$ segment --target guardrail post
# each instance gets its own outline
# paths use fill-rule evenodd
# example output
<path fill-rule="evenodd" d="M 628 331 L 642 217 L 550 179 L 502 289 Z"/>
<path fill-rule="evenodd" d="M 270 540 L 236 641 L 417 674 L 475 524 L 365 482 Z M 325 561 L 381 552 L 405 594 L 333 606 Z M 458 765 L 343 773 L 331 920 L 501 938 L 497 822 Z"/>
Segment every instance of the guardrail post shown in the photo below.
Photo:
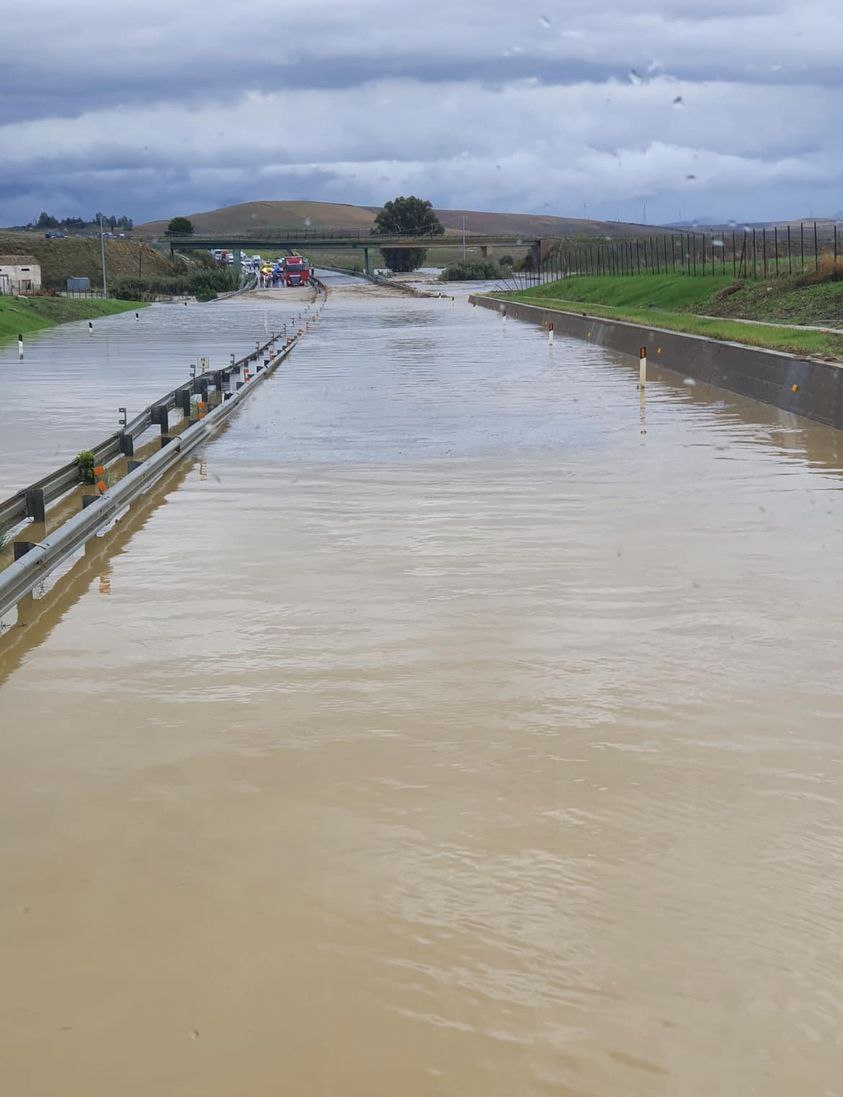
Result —
<path fill-rule="evenodd" d="M 127 473 L 131 473 L 141 466 L 143 463 L 142 461 L 134 460 L 129 460 L 127 463 Z"/>
<path fill-rule="evenodd" d="M 177 392 L 177 398 L 182 414 L 185 418 L 189 418 L 191 410 L 191 385 L 181 387 Z"/>
<path fill-rule="evenodd" d="M 132 456 L 134 453 L 134 439 L 130 432 L 125 431 L 121 431 L 119 440 L 121 452 L 124 456 Z"/>
<path fill-rule="evenodd" d="M 26 489 L 25 503 L 27 516 L 33 518 L 35 522 L 42 523 L 46 521 L 46 504 L 44 490 L 40 488 L 31 487 Z"/>
<path fill-rule="evenodd" d="M 86 509 L 90 505 L 98 500 L 101 496 L 93 495 L 82 495 L 82 510 Z"/>
<path fill-rule="evenodd" d="M 151 423 L 160 426 L 162 435 L 166 433 L 169 427 L 168 410 L 166 404 L 156 404 L 151 406 L 150 411 Z"/>
<path fill-rule="evenodd" d="M 33 548 L 35 547 L 34 543 L 29 541 L 15 541 L 13 544 L 13 555 L 15 562 L 21 558 Z"/>

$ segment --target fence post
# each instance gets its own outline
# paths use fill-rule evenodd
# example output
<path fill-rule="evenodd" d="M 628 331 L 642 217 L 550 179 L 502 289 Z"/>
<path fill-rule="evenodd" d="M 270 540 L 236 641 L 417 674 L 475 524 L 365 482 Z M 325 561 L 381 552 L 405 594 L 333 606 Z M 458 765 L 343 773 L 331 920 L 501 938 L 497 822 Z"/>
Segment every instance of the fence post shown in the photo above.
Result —
<path fill-rule="evenodd" d="M 779 273 L 779 259 L 778 236 L 777 226 L 774 226 L 774 250 L 775 272 L 777 277 Z"/>
<path fill-rule="evenodd" d="M 813 227 L 814 242 L 815 262 L 815 270 L 819 270 L 818 236 L 817 229 L 817 222 L 814 220 Z"/>
<path fill-rule="evenodd" d="M 791 231 L 791 227 L 788 223 L 787 228 L 788 263 L 788 271 L 789 275 L 792 275 L 792 250 Z"/>
<path fill-rule="evenodd" d="M 763 262 L 763 267 L 764 277 L 766 280 L 768 271 L 767 262 L 766 237 L 766 227 L 762 227 L 762 240 Z"/>
<path fill-rule="evenodd" d="M 800 252 L 801 256 L 800 263 L 800 272 L 804 271 L 804 262 L 805 258 L 804 245 L 804 223 L 800 221 Z"/>

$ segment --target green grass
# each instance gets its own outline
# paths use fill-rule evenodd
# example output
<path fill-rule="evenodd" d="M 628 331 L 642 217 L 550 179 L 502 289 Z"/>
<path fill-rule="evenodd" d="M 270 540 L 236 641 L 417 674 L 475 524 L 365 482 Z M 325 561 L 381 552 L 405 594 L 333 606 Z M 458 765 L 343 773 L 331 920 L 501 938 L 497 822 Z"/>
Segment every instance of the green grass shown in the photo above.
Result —
<path fill-rule="evenodd" d="M 843 281 L 831 281 L 800 286 L 794 284 L 794 280 L 775 280 L 745 283 L 737 292 L 723 296 L 712 303 L 711 314 L 720 316 L 743 317 L 792 324 L 805 324 L 840 327 L 843 331 Z"/>
<path fill-rule="evenodd" d="M 728 341 L 794 353 L 843 360 L 843 331 L 839 334 L 794 327 L 740 323 L 735 317 L 792 323 L 791 316 L 798 315 L 803 323 L 823 323 L 843 297 L 843 282 L 832 282 L 800 287 L 788 278 L 764 282 L 735 283 L 730 276 L 717 275 L 694 277 L 679 275 L 646 275 L 623 277 L 574 277 L 503 296 L 541 306 L 579 312 Z"/>
<path fill-rule="evenodd" d="M 141 303 L 130 301 L 106 300 L 91 298 L 70 299 L 66 298 L 1 296 L 0 301 L 0 342 L 15 340 L 19 332 L 24 335 L 63 323 L 101 317 L 144 307 Z"/>
<path fill-rule="evenodd" d="M 707 305 L 713 296 L 730 286 L 734 280 L 729 276 L 720 275 L 693 277 L 675 275 L 579 276 L 537 286 L 527 291 L 536 298 L 550 297 L 572 301 L 594 302 L 617 307 L 650 308 L 677 310 L 706 311 L 702 306 Z"/>

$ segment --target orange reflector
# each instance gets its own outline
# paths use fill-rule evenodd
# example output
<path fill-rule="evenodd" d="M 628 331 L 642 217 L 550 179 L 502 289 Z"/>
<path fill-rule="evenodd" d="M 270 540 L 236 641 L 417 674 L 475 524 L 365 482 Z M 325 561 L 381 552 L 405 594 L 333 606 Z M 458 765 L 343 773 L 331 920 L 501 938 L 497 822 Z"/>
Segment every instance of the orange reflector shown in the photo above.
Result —
<path fill-rule="evenodd" d="M 107 489 L 107 485 L 104 480 L 100 480 L 96 485 L 99 491 L 103 494 Z"/>
<path fill-rule="evenodd" d="M 92 470 L 96 476 L 102 477 L 105 472 L 105 467 L 101 465 L 96 467 Z"/>

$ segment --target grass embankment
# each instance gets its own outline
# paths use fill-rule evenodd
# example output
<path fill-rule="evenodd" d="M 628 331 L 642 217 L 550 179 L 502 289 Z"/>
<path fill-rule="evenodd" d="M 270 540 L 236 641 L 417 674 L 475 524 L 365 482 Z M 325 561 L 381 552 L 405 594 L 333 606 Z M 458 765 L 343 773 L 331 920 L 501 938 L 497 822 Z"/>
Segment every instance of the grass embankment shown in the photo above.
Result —
<path fill-rule="evenodd" d="M 0 231 L 0 254 L 20 254 L 33 256 L 40 263 L 43 287 L 64 290 L 67 277 L 88 277 L 92 288 L 100 289 L 102 276 L 100 239 L 71 237 L 55 240 L 46 240 L 42 235 L 33 233 L 4 234 Z M 140 240 L 123 240 L 105 239 L 105 248 L 108 283 L 124 277 L 163 277 L 184 273 L 184 264 L 172 264 L 169 259 Z"/>
<path fill-rule="evenodd" d="M 18 334 L 27 334 L 63 323 L 101 317 L 143 307 L 140 303 L 131 301 L 104 300 L 93 298 L 72 299 L 66 298 L 34 297 L 23 298 L 3 295 L 0 299 L 0 342 L 15 340 Z"/>
<path fill-rule="evenodd" d="M 840 334 L 786 326 L 795 322 L 819 324 L 843 323 L 843 281 L 828 281 L 806 285 L 799 279 L 778 278 L 771 281 L 736 282 L 728 275 L 699 276 L 643 274 L 634 276 L 573 277 L 502 296 L 542 306 L 582 313 L 777 350 L 843 360 L 843 329 Z M 776 321 L 784 326 L 740 322 L 737 318 Z"/>

